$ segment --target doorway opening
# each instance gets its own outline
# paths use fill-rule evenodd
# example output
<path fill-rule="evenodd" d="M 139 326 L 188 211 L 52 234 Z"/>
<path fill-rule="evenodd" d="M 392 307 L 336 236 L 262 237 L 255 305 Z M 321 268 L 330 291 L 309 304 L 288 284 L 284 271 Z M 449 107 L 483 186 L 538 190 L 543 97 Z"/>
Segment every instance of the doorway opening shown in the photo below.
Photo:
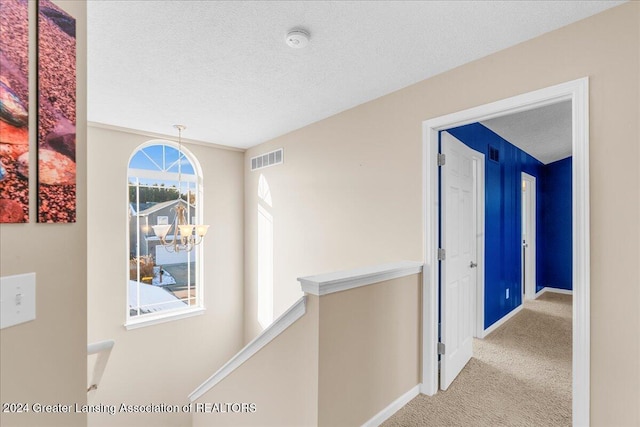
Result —
<path fill-rule="evenodd" d="M 438 350 L 439 288 L 440 276 L 438 256 L 440 209 L 438 198 L 438 135 L 440 131 L 464 125 L 571 100 L 573 168 L 571 172 L 572 180 L 572 281 L 573 285 L 572 342 L 572 409 L 573 425 L 589 425 L 589 341 L 590 321 L 589 292 L 589 208 L 588 113 L 588 79 L 584 78 L 425 121 L 423 125 L 424 142 L 423 159 L 424 177 L 423 206 L 425 265 L 423 275 L 423 340 L 421 393 L 429 395 L 436 394 L 438 387 Z"/>

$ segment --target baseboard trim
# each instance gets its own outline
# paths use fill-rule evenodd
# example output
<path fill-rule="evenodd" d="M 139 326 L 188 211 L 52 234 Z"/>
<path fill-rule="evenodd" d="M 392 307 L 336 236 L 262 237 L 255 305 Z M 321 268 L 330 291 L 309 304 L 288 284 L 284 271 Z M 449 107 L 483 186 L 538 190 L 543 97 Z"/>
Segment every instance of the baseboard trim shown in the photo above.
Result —
<path fill-rule="evenodd" d="M 380 425 L 394 414 L 420 393 L 420 385 L 418 384 L 405 393 L 369 420 L 362 425 L 362 427 L 377 427 Z"/>
<path fill-rule="evenodd" d="M 490 326 L 484 330 L 481 338 L 484 338 L 494 331 L 509 320 L 523 309 L 523 304 L 520 305 L 507 314 Z"/>
<path fill-rule="evenodd" d="M 543 294 L 547 292 L 562 294 L 569 295 L 573 295 L 573 291 L 559 288 L 548 287 L 544 287 L 539 291 L 535 294 L 534 299 L 536 299 Z"/>

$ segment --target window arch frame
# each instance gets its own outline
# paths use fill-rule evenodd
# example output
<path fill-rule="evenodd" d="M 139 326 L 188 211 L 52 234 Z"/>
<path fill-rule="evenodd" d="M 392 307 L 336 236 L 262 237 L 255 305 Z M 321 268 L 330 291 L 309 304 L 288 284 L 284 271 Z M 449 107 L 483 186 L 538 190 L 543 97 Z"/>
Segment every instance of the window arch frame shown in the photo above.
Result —
<path fill-rule="evenodd" d="M 129 189 L 131 178 L 137 179 L 143 178 L 178 181 L 178 173 L 166 171 L 131 168 L 131 162 L 136 155 L 146 148 L 154 146 L 166 146 L 181 152 L 183 157 L 189 161 L 194 171 L 194 175 L 182 173 L 182 181 L 195 183 L 196 204 L 195 209 L 195 217 L 201 220 L 204 216 L 204 179 L 201 165 L 197 158 L 188 148 L 173 141 L 162 139 L 153 139 L 138 145 L 132 150 L 127 163 L 126 184 L 125 194 L 127 211 L 126 230 L 127 241 L 126 246 L 126 278 L 129 274 L 131 250 L 131 230 Z M 194 248 L 193 254 L 195 265 L 195 303 L 184 308 L 159 311 L 131 316 L 130 311 L 129 280 L 127 280 L 125 312 L 125 321 L 124 326 L 129 330 L 203 314 L 205 310 L 204 297 L 204 286 L 203 243 Z M 131 173 L 136 171 L 142 173 L 143 176 Z M 141 253 L 137 248 L 137 254 Z"/>

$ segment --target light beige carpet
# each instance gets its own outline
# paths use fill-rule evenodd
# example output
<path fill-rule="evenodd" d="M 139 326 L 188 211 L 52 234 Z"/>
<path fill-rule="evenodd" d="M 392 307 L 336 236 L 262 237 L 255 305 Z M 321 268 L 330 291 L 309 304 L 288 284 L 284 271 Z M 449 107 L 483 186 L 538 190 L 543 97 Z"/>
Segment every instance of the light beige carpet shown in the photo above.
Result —
<path fill-rule="evenodd" d="M 430 397 L 419 395 L 384 423 L 384 427 L 403 426 L 571 426 L 572 310 L 572 296 L 546 293 L 535 300 L 526 302 L 522 311 L 483 340 L 474 339 L 474 356 L 448 389 Z"/>

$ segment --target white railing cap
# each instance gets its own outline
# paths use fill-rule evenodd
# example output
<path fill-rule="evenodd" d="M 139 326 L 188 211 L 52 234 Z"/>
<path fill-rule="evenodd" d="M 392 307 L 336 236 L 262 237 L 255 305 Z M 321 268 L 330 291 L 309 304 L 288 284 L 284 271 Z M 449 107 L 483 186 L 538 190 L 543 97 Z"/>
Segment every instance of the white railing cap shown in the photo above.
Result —
<path fill-rule="evenodd" d="M 421 273 L 423 265 L 421 262 L 413 261 L 401 261 L 385 264 L 323 274 L 298 278 L 303 291 L 310 294 L 319 296 L 367 285 L 415 274 Z"/>

